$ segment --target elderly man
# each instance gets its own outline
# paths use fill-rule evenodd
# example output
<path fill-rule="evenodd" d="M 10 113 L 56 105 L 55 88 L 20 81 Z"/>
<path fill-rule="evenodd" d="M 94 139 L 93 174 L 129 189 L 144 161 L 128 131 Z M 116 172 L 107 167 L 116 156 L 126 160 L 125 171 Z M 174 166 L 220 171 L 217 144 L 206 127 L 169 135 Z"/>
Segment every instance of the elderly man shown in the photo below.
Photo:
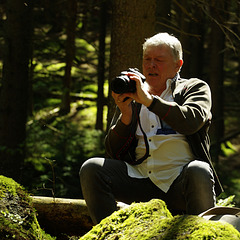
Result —
<path fill-rule="evenodd" d="M 136 71 L 126 71 L 122 73 L 129 77 L 129 81 L 134 81 L 136 85 L 135 91 L 121 93 L 111 92 L 117 106 L 117 110 L 106 138 L 105 142 L 107 158 L 93 158 L 86 161 L 80 171 L 80 179 L 83 195 L 86 201 L 92 221 L 96 224 L 116 210 L 116 200 L 127 203 L 147 201 L 156 197 L 165 201 L 169 209 L 173 214 L 177 213 L 198 214 L 210 208 L 215 206 L 216 194 L 222 190 L 210 160 L 208 131 L 211 120 L 211 93 L 208 85 L 203 81 L 197 78 L 185 79 L 180 78 L 179 72 L 183 64 L 182 47 L 178 39 L 167 33 L 159 33 L 146 40 L 143 46 L 143 74 L 146 80 Z"/>

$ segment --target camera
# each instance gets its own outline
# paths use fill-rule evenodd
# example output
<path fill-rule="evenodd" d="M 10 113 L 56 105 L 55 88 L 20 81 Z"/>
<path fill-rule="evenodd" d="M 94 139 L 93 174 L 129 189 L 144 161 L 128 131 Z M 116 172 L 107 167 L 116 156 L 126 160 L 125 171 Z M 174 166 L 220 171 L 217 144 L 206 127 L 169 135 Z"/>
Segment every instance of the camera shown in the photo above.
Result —
<path fill-rule="evenodd" d="M 145 77 L 144 75 L 140 73 L 140 71 L 136 68 L 129 68 L 127 71 L 121 72 L 121 74 L 112 80 L 111 85 L 111 87 L 112 91 L 118 94 L 128 93 L 132 93 L 136 92 L 136 82 L 130 79 L 124 72 L 131 72 L 136 74 L 142 78 L 140 79 L 144 82 L 146 78 Z"/>

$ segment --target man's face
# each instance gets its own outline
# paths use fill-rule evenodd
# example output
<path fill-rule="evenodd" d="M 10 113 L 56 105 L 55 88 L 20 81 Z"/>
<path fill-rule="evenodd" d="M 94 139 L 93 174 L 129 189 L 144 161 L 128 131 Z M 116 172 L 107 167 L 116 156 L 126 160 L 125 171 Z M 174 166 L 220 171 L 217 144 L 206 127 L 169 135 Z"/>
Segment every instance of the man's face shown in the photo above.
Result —
<path fill-rule="evenodd" d="M 143 58 L 143 74 L 145 75 L 147 83 L 152 87 L 157 87 L 157 86 L 165 84 L 166 82 L 169 78 L 173 78 L 179 70 L 182 65 L 182 60 L 176 61 L 178 62 L 175 61 L 171 51 L 170 47 L 166 46 L 167 45 L 163 45 L 161 46 L 152 46 L 147 48 L 144 53 Z"/>

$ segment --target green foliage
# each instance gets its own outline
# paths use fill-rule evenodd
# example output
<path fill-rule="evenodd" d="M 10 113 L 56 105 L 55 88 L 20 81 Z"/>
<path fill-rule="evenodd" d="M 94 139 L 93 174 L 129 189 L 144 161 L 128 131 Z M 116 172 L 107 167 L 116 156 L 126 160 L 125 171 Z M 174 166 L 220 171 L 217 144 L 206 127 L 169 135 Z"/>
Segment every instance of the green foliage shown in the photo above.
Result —
<path fill-rule="evenodd" d="M 73 65 L 72 71 L 71 96 L 81 98 L 86 98 L 90 99 L 89 101 L 80 100 L 72 103 L 72 107 L 76 112 L 75 116 L 56 117 L 53 112 L 58 111 L 61 103 L 62 89 L 62 80 L 64 76 L 65 61 L 64 57 L 65 53 L 65 48 L 61 47 L 65 45 L 65 30 L 60 27 L 61 31 L 55 32 L 51 31 L 57 26 L 52 27 L 40 21 L 36 29 L 35 38 L 40 40 L 34 42 L 34 56 L 32 68 L 33 72 L 33 117 L 27 125 L 27 137 L 26 144 L 27 154 L 25 162 L 25 169 L 24 184 L 33 194 L 40 195 L 80 198 L 82 197 L 79 180 L 78 172 L 83 162 L 93 156 L 104 156 L 103 138 L 105 133 L 94 129 L 96 114 L 96 104 L 91 99 L 97 98 L 97 70 L 96 38 L 89 38 L 83 33 L 80 37 L 76 36 L 75 42 L 76 50 L 76 56 Z M 45 37 L 47 32 L 51 32 L 48 38 Z M 83 26 L 81 20 L 78 25 Z M 45 12 L 49 11 L 46 7 Z"/>
<path fill-rule="evenodd" d="M 235 169 L 237 170 L 232 170 L 230 174 L 227 176 L 225 176 L 224 181 L 223 181 L 225 185 L 225 192 L 220 195 L 223 197 L 232 196 L 230 195 L 234 194 L 234 203 L 238 208 L 240 205 L 240 185 L 239 170 Z"/>
<path fill-rule="evenodd" d="M 77 124 L 76 121 L 69 121 L 68 117 L 58 117 L 50 124 L 35 120 L 28 126 L 27 147 L 26 170 L 28 174 L 26 177 L 26 185 L 29 190 L 35 194 L 42 195 L 40 194 L 61 197 L 68 197 L 81 198 L 81 193 L 78 173 L 81 166 L 85 160 L 96 155 L 100 156 L 104 156 L 104 149 L 103 142 L 104 132 L 90 128 L 85 125 L 83 126 Z M 81 117 L 80 122 L 84 121 L 83 114 L 78 114 L 76 118 Z M 88 123 L 90 111 L 86 111 L 86 119 L 88 116 Z"/>
<path fill-rule="evenodd" d="M 72 79 L 71 86 L 71 96 L 79 98 L 89 98 L 90 101 L 78 100 L 71 105 L 72 109 L 75 109 L 75 115 L 59 117 L 54 113 L 59 111 L 63 89 L 62 83 L 65 71 L 65 54 L 66 33 L 65 24 L 66 20 L 65 11 L 65 2 L 57 2 L 42 2 L 35 5 L 35 32 L 33 46 L 32 76 L 33 106 L 33 116 L 27 124 L 26 154 L 24 184 L 33 194 L 51 196 L 81 198 L 81 193 L 78 172 L 83 162 L 89 158 L 96 155 L 103 156 L 104 152 L 103 141 L 104 133 L 94 129 L 96 114 L 96 105 L 94 101 L 97 97 L 97 44 L 98 36 L 90 33 L 88 27 L 91 27 L 93 22 L 89 21 L 91 8 L 91 4 L 79 4 L 79 16 L 77 22 L 77 26 L 82 29 L 81 34 L 77 30 L 75 41 L 75 57 L 72 68 L 71 75 Z M 56 10 L 59 14 L 51 14 Z M 85 15 L 81 15 L 82 10 Z"/>
<path fill-rule="evenodd" d="M 228 207 L 234 207 L 235 205 L 233 201 L 234 201 L 235 195 L 232 195 L 224 199 L 223 198 L 219 198 L 217 202 L 217 206 Z"/>
<path fill-rule="evenodd" d="M 237 207 L 239 207 L 240 205 L 240 188 L 239 167 L 239 156 L 237 155 L 231 155 L 227 157 L 223 157 L 219 165 L 218 166 L 218 174 L 222 184 L 224 188 L 224 192 L 219 196 L 219 199 L 225 199 L 226 203 L 233 204 Z"/>
<path fill-rule="evenodd" d="M 229 156 L 236 153 L 237 152 L 235 148 L 230 141 L 228 141 L 226 142 L 221 144 L 221 150 L 223 155 L 225 156 Z"/>

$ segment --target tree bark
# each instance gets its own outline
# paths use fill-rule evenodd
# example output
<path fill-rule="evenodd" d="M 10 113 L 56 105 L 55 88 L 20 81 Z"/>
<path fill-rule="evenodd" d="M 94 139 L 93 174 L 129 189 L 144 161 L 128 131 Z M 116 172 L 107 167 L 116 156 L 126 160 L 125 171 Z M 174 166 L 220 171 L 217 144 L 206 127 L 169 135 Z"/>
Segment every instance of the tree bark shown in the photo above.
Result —
<path fill-rule="evenodd" d="M 184 64 L 181 70 L 181 77 L 186 78 L 197 77 L 202 79 L 203 75 L 202 68 L 204 60 L 203 58 L 204 56 L 203 41 L 204 43 L 204 32 L 203 28 L 205 21 L 203 17 L 202 11 L 198 5 L 194 5 L 194 3 L 187 0 L 181 1 L 181 7 L 185 7 L 181 11 L 179 15 L 180 29 L 181 29 L 180 40 L 182 44 L 184 56 L 183 55 L 184 60 Z"/>
<path fill-rule="evenodd" d="M 156 4 L 155 0 L 147 0 L 149 1 L 141 0 L 114 0 L 112 8 L 112 21 L 111 44 L 110 61 L 109 84 L 113 78 L 120 74 L 120 72 L 129 68 L 130 67 L 135 67 L 141 70 L 142 60 L 142 46 L 144 39 L 150 37 L 154 34 L 155 30 L 155 14 Z M 110 91 L 109 97 L 108 122 L 108 126 L 111 120 L 115 109 L 115 105 L 111 97 L 111 88 Z"/>
<path fill-rule="evenodd" d="M 225 44 L 225 39 L 224 34 L 220 26 L 223 22 L 223 17 L 222 12 L 218 11 L 219 8 L 224 10 L 224 0 L 218 0 L 220 1 L 213 0 L 215 1 L 211 1 L 211 9 L 210 7 L 211 15 L 214 20 L 211 24 L 210 43 L 209 55 L 210 61 L 210 69 L 209 73 L 210 77 L 210 85 L 212 93 L 212 100 L 213 108 L 212 106 L 213 121 L 210 130 L 211 141 L 212 141 L 214 147 L 211 149 L 213 161 L 218 164 L 218 157 L 220 153 L 221 149 L 221 144 L 214 144 L 219 142 L 219 141 L 224 135 L 224 119 L 223 115 L 224 99 L 223 83 L 224 79 L 224 56 L 223 52 Z"/>
<path fill-rule="evenodd" d="M 10 177 L 19 182 L 20 182 L 21 172 L 25 154 L 24 148 L 26 135 L 26 131 L 25 126 L 27 118 L 28 106 L 28 91 L 29 69 L 29 64 L 31 44 L 32 28 L 31 23 L 32 5 L 32 1 L 24 0 L 9 0 L 5 2 L 7 16 L 5 28 L 5 34 L 4 38 L 5 42 L 3 68 L 3 76 L 0 94 L 0 174 Z"/>
<path fill-rule="evenodd" d="M 107 7 L 106 0 L 103 0 L 101 4 L 100 9 L 100 13 L 99 42 L 98 64 L 98 89 L 97 110 L 97 116 L 95 129 L 103 130 L 103 109 L 105 102 L 104 95 L 104 91 L 105 71 L 105 48 L 106 28 L 106 23 Z"/>
<path fill-rule="evenodd" d="M 172 0 L 167 0 L 169 1 L 163 0 L 158 0 L 156 6 L 156 32 L 167 32 L 171 33 L 173 32 L 170 25 L 171 25 L 171 10 Z"/>
<path fill-rule="evenodd" d="M 61 108 L 61 113 L 66 114 L 70 112 L 70 106 L 71 100 L 70 96 L 71 86 L 71 71 L 73 62 L 75 55 L 75 37 L 76 25 L 77 5 L 77 1 L 75 0 L 68 0 L 67 2 L 66 0 L 67 8 L 67 21 L 66 32 L 67 36 L 66 43 L 66 62 L 65 73 L 63 81 L 63 92 Z"/>

